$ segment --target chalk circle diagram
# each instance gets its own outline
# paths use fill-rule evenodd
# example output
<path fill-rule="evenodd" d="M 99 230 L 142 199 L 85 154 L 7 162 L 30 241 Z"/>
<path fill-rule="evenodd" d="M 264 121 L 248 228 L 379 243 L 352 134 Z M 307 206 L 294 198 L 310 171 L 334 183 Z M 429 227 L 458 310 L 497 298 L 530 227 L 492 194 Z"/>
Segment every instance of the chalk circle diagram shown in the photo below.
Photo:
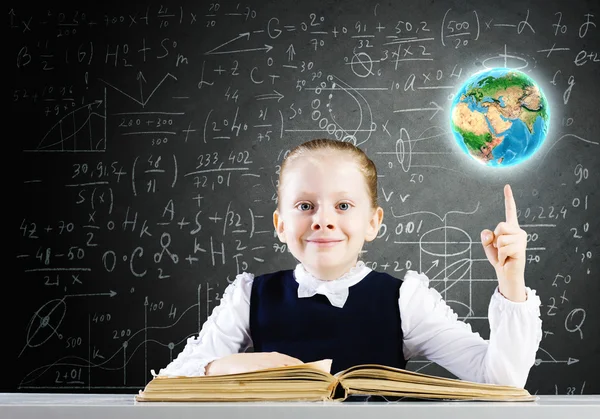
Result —
<path fill-rule="evenodd" d="M 27 339 L 26 344 L 19 357 L 24 351 L 28 347 L 32 348 L 41 346 L 56 334 L 60 340 L 64 337 L 57 331 L 61 324 L 66 314 L 66 305 L 64 299 L 56 299 L 48 302 L 36 311 L 29 322 L 27 330 Z"/>
<path fill-rule="evenodd" d="M 351 86 L 334 75 L 328 75 L 325 81 L 321 82 L 318 87 L 313 89 L 315 97 L 311 102 L 311 119 L 322 130 L 339 141 L 350 142 L 357 146 L 363 144 L 369 140 L 377 125 L 373 120 L 373 114 L 370 104 L 364 96 Z"/>
<path fill-rule="evenodd" d="M 357 76 L 361 78 L 366 78 L 374 74 L 373 69 L 374 60 L 365 52 L 361 52 L 357 53 L 354 53 L 350 59 L 347 57 L 343 57 L 346 64 L 350 65 L 352 72 Z M 379 60 L 376 61 L 379 62 Z"/>

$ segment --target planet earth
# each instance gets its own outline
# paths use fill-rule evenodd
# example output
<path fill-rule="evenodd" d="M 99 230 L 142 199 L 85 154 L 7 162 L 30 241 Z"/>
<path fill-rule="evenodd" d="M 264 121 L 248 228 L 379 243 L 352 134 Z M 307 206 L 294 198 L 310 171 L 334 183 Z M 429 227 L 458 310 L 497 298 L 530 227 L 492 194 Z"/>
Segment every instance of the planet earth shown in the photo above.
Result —
<path fill-rule="evenodd" d="M 451 129 L 460 148 L 475 160 L 487 166 L 502 167 L 514 166 L 527 160 L 538 150 L 545 140 L 549 126 L 550 112 L 547 100 L 542 91 L 533 79 L 521 71 L 505 68 L 494 68 L 474 74 L 463 84 L 453 100 L 451 111 Z"/>

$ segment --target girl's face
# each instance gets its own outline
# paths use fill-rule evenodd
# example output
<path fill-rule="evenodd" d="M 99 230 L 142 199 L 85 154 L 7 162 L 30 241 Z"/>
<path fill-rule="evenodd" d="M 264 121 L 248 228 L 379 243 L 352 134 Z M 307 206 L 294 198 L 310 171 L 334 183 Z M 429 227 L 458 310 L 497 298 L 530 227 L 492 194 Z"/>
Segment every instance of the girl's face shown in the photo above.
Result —
<path fill-rule="evenodd" d="M 383 211 L 379 206 L 376 210 L 372 209 L 365 179 L 352 159 L 346 153 L 329 152 L 313 152 L 294 161 L 286 167 L 281 188 L 279 210 L 274 211 L 273 220 L 279 239 L 286 244 L 297 260 L 301 262 L 308 271 L 318 278 L 324 280 L 336 279 L 354 267 L 357 262 L 359 253 L 365 241 L 371 241 L 376 237 L 383 217 Z"/>

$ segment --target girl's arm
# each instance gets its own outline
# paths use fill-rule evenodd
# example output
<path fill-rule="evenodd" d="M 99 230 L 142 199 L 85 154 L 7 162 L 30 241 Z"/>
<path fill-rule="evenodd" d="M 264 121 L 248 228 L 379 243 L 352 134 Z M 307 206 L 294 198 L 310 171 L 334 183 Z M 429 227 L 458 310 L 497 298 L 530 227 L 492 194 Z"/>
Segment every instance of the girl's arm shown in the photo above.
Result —
<path fill-rule="evenodd" d="M 439 292 L 429 286 L 429 281 L 427 277 L 414 271 L 408 271 L 401 286 L 399 302 L 402 328 L 404 336 L 403 350 L 406 359 L 422 356 L 440 365 L 459 378 L 468 381 L 524 387 L 530 370 L 533 365 L 542 335 L 540 315 L 540 299 L 532 289 L 526 288 L 526 302 L 513 302 L 502 296 L 496 287 L 488 308 L 488 315 L 490 323 L 490 340 L 485 340 L 477 333 L 473 332 L 470 325 L 458 319 L 457 315 L 445 302 Z"/>

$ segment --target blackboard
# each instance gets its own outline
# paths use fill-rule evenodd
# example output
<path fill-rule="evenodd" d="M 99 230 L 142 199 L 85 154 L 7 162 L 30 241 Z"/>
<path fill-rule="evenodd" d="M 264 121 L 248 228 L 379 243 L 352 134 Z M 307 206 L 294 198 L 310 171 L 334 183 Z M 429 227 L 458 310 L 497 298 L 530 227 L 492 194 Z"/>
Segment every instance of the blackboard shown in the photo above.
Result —
<path fill-rule="evenodd" d="M 526 388 L 536 394 L 587 394 L 600 392 L 600 284 L 599 209 L 600 9 L 595 1 L 421 2 L 321 1 L 167 2 L 149 3 L 109 2 L 94 6 L 9 6 L 8 66 L 15 68 L 5 125 L 14 154 L 6 155 L 12 193 L 8 205 L 14 208 L 8 245 L 17 249 L 5 272 L 3 357 L 6 369 L 0 389 L 11 392 L 135 392 L 181 351 L 188 337 L 196 334 L 229 283 L 243 270 L 258 274 L 295 266 L 295 259 L 277 239 L 272 222 L 279 166 L 286 152 L 301 142 L 319 136 L 354 142 L 370 155 L 379 168 L 379 201 L 386 214 L 378 239 L 366 245 L 363 258 L 369 266 L 402 277 L 408 268 L 425 272 L 455 312 L 485 338 L 489 337 L 487 306 L 497 281 L 480 245 L 479 232 L 504 220 L 502 185 L 512 184 L 522 228 L 528 232 L 526 283 L 540 294 L 544 336 Z M 461 85 L 474 73 L 494 66 L 518 69 L 534 79 L 547 97 L 552 117 L 545 142 L 531 159 L 510 168 L 485 168 L 460 150 L 450 128 L 450 103 Z M 447 376 L 442 367 L 415 358 L 407 368 Z"/>

